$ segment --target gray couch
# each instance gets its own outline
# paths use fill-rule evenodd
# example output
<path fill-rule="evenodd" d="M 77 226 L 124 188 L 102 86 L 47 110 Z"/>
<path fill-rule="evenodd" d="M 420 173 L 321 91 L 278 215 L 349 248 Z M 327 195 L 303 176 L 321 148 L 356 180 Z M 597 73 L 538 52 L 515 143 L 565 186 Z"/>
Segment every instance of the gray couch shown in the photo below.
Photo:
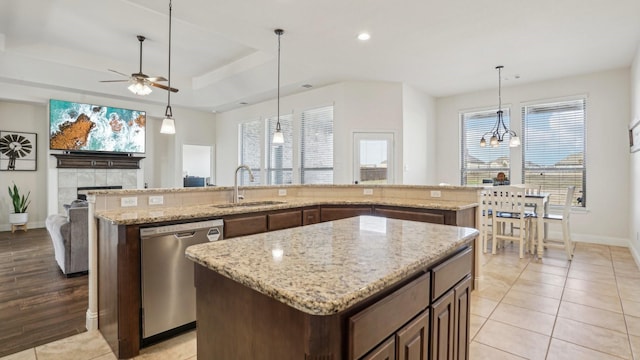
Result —
<path fill-rule="evenodd" d="M 68 205 L 64 205 L 68 215 L 53 214 L 46 219 L 46 227 L 49 233 L 53 243 L 56 260 L 60 268 L 65 275 L 86 272 L 88 271 L 88 207 L 86 201 L 77 200 Z"/>

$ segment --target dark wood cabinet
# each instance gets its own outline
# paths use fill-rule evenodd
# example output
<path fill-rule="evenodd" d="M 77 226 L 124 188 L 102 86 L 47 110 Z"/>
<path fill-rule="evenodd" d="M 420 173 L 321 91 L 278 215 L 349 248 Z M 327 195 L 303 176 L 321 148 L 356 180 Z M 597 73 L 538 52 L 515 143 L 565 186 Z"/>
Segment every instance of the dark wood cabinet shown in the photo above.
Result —
<path fill-rule="evenodd" d="M 475 227 L 475 208 L 455 210 L 425 209 L 393 206 L 375 205 L 373 211 L 373 215 L 403 220 L 407 220 L 424 222 L 457 226 L 471 227 Z"/>
<path fill-rule="evenodd" d="M 316 208 L 303 209 L 302 213 L 303 215 L 302 225 L 306 225 L 315 224 L 320 222 L 320 209 L 316 207 Z"/>
<path fill-rule="evenodd" d="M 51 154 L 57 158 L 56 168 L 99 169 L 140 169 L 139 162 L 145 157 L 120 155 L 102 154 Z"/>
<path fill-rule="evenodd" d="M 454 292 L 448 292 L 432 305 L 431 314 L 432 312 L 431 331 L 431 360 L 454 360 Z"/>
<path fill-rule="evenodd" d="M 470 313 L 469 309 L 470 301 L 471 281 L 472 249 L 470 248 L 459 253 L 432 269 L 432 298 L 434 302 L 431 307 L 431 360 L 441 360 L 468 359 L 469 325 Z"/>
<path fill-rule="evenodd" d="M 320 218 L 321 222 L 337 220 L 352 217 L 363 215 L 372 215 L 372 207 L 369 205 L 363 205 L 361 206 L 321 206 L 320 211 Z"/>
<path fill-rule="evenodd" d="M 454 342 L 456 347 L 454 350 L 454 358 L 457 360 L 467 360 L 469 357 L 468 351 L 470 338 L 470 297 L 472 277 L 469 274 L 465 279 L 454 288 Z"/>
<path fill-rule="evenodd" d="M 396 346 L 395 337 L 391 337 L 386 341 L 373 350 L 372 352 L 362 358 L 362 360 L 396 360 Z"/>
<path fill-rule="evenodd" d="M 397 359 L 426 360 L 428 359 L 428 345 L 429 323 L 429 311 L 427 310 L 420 315 L 396 333 L 397 353 Z"/>
<path fill-rule="evenodd" d="M 271 231 L 285 229 L 300 226 L 302 225 L 302 213 L 300 209 L 294 210 L 289 210 L 277 212 L 272 212 L 267 215 L 268 231 Z"/>
<path fill-rule="evenodd" d="M 223 217 L 224 224 L 224 239 L 240 236 L 255 234 L 267 231 L 267 214 L 262 213 L 262 214 L 249 215 L 233 216 Z"/>

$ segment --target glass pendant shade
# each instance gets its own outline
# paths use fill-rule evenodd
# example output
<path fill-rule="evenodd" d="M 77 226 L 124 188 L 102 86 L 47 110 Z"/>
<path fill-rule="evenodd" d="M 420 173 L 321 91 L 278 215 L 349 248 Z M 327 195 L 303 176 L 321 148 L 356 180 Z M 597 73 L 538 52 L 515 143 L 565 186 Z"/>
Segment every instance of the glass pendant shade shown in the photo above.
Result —
<path fill-rule="evenodd" d="M 284 138 L 283 134 L 281 130 L 276 130 L 273 135 L 272 143 L 275 144 L 283 144 L 284 142 Z"/>
<path fill-rule="evenodd" d="M 162 125 L 160 131 L 163 134 L 175 134 L 176 130 L 175 127 L 175 123 L 174 119 L 170 118 L 165 118 L 162 123 Z"/>
<path fill-rule="evenodd" d="M 521 143 L 519 137 L 512 135 L 510 139 L 510 144 L 509 142 L 510 147 L 517 147 L 521 145 Z"/>

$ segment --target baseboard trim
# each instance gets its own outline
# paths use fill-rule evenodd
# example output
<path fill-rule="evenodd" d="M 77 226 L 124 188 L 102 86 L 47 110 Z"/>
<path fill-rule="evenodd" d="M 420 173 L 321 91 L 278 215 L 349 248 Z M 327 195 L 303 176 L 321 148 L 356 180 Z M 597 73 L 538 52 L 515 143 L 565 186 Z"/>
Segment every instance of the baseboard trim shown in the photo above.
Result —
<path fill-rule="evenodd" d="M 630 248 L 629 240 L 626 238 L 622 238 L 605 236 L 584 234 L 580 234 L 572 233 L 571 236 L 573 241 L 577 242 L 581 242 L 597 244 L 612 246 L 617 246 L 626 247 Z M 562 239 L 562 235 L 561 232 L 554 232 L 550 231 L 549 234 L 550 237 L 556 239 Z"/>

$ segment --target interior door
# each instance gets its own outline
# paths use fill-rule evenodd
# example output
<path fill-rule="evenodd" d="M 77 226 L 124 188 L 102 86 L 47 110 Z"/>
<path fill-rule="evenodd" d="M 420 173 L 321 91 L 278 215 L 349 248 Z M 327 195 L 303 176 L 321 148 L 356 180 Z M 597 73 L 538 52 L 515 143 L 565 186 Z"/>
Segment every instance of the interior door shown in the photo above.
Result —
<path fill-rule="evenodd" d="M 358 132 L 354 134 L 354 164 L 353 177 L 354 183 L 365 184 L 394 184 L 393 176 L 394 142 L 394 133 L 364 133 Z"/>

